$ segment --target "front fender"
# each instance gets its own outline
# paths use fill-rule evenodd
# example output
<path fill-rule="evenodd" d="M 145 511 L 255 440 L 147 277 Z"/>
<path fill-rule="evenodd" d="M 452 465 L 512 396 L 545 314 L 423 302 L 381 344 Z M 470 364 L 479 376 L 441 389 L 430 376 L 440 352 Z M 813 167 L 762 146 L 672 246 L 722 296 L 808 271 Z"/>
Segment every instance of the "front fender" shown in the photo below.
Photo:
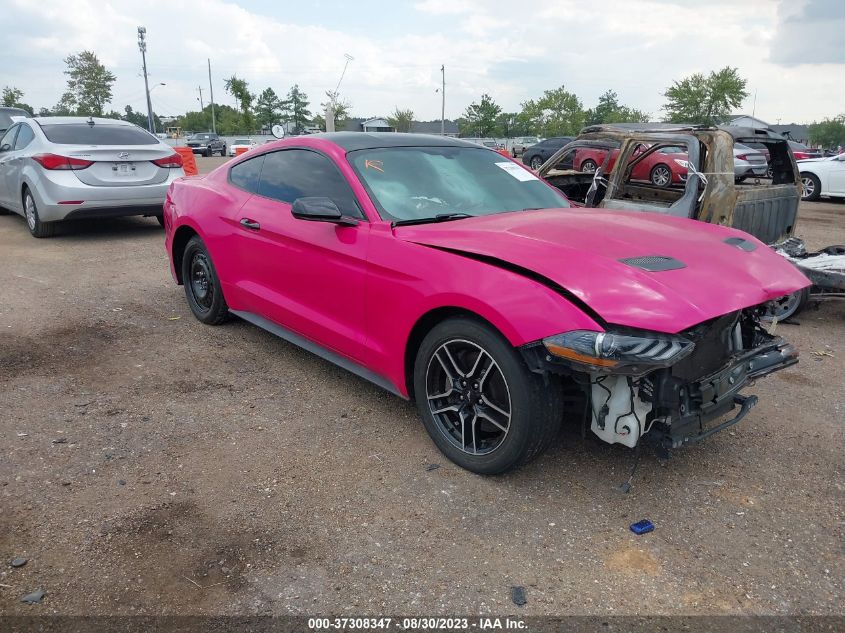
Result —
<path fill-rule="evenodd" d="M 408 392 L 405 377 L 405 350 L 415 326 L 435 310 L 453 309 L 474 314 L 490 323 L 515 347 L 555 334 L 575 329 L 603 331 L 600 324 L 556 289 L 516 272 L 449 252 L 396 239 L 392 234 L 374 227 L 371 237 L 370 268 L 365 300 L 369 351 L 368 366 L 389 379 L 406 396 Z"/>

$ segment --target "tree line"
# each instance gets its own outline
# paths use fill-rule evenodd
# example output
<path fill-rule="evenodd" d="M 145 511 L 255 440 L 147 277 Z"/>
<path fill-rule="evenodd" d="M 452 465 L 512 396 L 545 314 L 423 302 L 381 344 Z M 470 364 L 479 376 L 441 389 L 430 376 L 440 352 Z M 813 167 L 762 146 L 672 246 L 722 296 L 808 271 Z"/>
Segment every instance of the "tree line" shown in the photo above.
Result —
<path fill-rule="evenodd" d="M 458 122 L 461 136 L 495 137 L 576 135 L 584 126 L 605 123 L 648 122 L 651 114 L 621 103 L 616 92 L 610 89 L 604 92 L 593 107 L 587 109 L 576 94 L 561 86 L 544 92 L 540 97 L 523 101 L 518 112 L 506 112 L 487 93 L 467 107 Z M 233 99 L 235 106 L 214 103 L 217 131 L 224 135 L 251 133 L 285 122 L 293 133 L 301 133 L 307 128 L 325 129 L 324 114 L 328 105 L 333 104 L 335 130 L 343 130 L 350 117 L 351 104 L 328 91 L 319 110 L 312 115 L 309 98 L 295 83 L 282 98 L 271 86 L 256 94 L 252 92 L 246 80 L 233 75 L 224 81 L 224 89 Z M 67 85 L 59 101 L 51 108 L 42 107 L 37 111 L 24 101 L 24 93 L 15 86 L 5 86 L 2 91 L 2 105 L 21 108 L 40 116 L 60 115 L 101 116 L 123 119 L 146 128 L 147 116 L 126 104 L 122 112 L 105 109 L 112 99 L 112 87 L 117 77 L 100 62 L 95 52 L 85 50 L 65 57 Z M 663 120 L 667 122 L 715 125 L 724 122 L 748 97 L 747 82 L 734 67 L 726 67 L 708 74 L 697 73 L 673 82 L 664 92 Z M 809 125 L 811 143 L 829 147 L 845 144 L 845 114 Z M 211 103 L 198 111 L 191 111 L 177 117 L 172 125 L 193 131 L 211 130 Z M 396 107 L 387 120 L 399 132 L 411 131 L 414 115 L 413 110 Z M 160 117 L 154 113 L 155 129 L 162 129 Z"/>

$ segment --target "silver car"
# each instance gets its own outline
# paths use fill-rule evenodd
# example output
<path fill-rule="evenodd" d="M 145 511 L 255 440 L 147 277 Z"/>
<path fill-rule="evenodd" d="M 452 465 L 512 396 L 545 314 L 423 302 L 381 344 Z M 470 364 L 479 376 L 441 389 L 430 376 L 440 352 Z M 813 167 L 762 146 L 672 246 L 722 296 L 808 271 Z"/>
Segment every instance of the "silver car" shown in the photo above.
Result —
<path fill-rule="evenodd" d="M 766 177 L 768 170 L 768 162 L 765 155 L 761 152 L 753 148 L 742 144 L 736 143 L 733 148 L 735 181 L 740 182 L 748 177 Z"/>
<path fill-rule="evenodd" d="M 36 117 L 16 121 L 0 138 L 0 207 L 24 216 L 30 231 L 34 237 L 49 237 L 54 234 L 57 223 L 61 220 L 139 215 L 156 217 L 162 222 L 162 208 L 169 185 L 184 174 L 181 156 L 171 147 L 136 125 L 120 120 L 78 117 Z"/>

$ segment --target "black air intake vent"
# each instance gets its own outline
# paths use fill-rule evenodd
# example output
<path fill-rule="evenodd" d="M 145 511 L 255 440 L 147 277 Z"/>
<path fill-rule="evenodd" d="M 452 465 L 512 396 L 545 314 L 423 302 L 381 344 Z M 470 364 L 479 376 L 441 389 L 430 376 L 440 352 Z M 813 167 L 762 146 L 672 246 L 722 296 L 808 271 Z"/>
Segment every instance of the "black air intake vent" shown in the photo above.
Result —
<path fill-rule="evenodd" d="M 672 257 L 671 256 L 644 256 L 621 259 L 619 261 L 634 267 L 651 272 L 656 272 L 680 269 L 687 267 L 684 263 Z"/>

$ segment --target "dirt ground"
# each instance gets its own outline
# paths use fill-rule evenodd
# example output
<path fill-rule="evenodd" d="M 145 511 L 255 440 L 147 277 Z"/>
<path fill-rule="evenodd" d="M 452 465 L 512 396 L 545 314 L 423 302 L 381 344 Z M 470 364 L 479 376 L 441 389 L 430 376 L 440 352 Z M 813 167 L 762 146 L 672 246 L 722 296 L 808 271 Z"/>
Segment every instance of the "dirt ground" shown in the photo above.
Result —
<path fill-rule="evenodd" d="M 628 477 L 633 452 L 581 437 L 575 425 L 567 425 L 549 453 L 513 475 L 483 478 L 458 469 L 441 456 L 427 437 L 412 405 L 257 328 L 237 320 L 215 329 L 192 318 L 181 288 L 172 283 L 158 223 L 142 218 L 73 224 L 53 239 L 33 240 L 19 216 L 0 216 L 0 613 L 11 614 L 523 614 L 843 614 L 844 547 L 845 303 L 826 303 L 799 316 L 800 325 L 779 325 L 779 332 L 801 348 L 801 363 L 749 388 L 761 401 L 744 422 L 664 461 L 645 451 L 630 495 L 613 489 Z M 845 242 L 845 203 L 803 204 L 798 232 L 813 247 Z M 651 534 L 635 537 L 627 526 L 646 517 L 657 525 Z M 509 590 L 517 584 L 526 587 L 526 606 L 514 607 Z M 18 601 L 40 587 L 47 593 L 41 604 L 29 606 Z M 20 569 L 6 563 L 17 556 L 29 559 Z M 201 170 L 221 161 L 200 159 Z"/>

